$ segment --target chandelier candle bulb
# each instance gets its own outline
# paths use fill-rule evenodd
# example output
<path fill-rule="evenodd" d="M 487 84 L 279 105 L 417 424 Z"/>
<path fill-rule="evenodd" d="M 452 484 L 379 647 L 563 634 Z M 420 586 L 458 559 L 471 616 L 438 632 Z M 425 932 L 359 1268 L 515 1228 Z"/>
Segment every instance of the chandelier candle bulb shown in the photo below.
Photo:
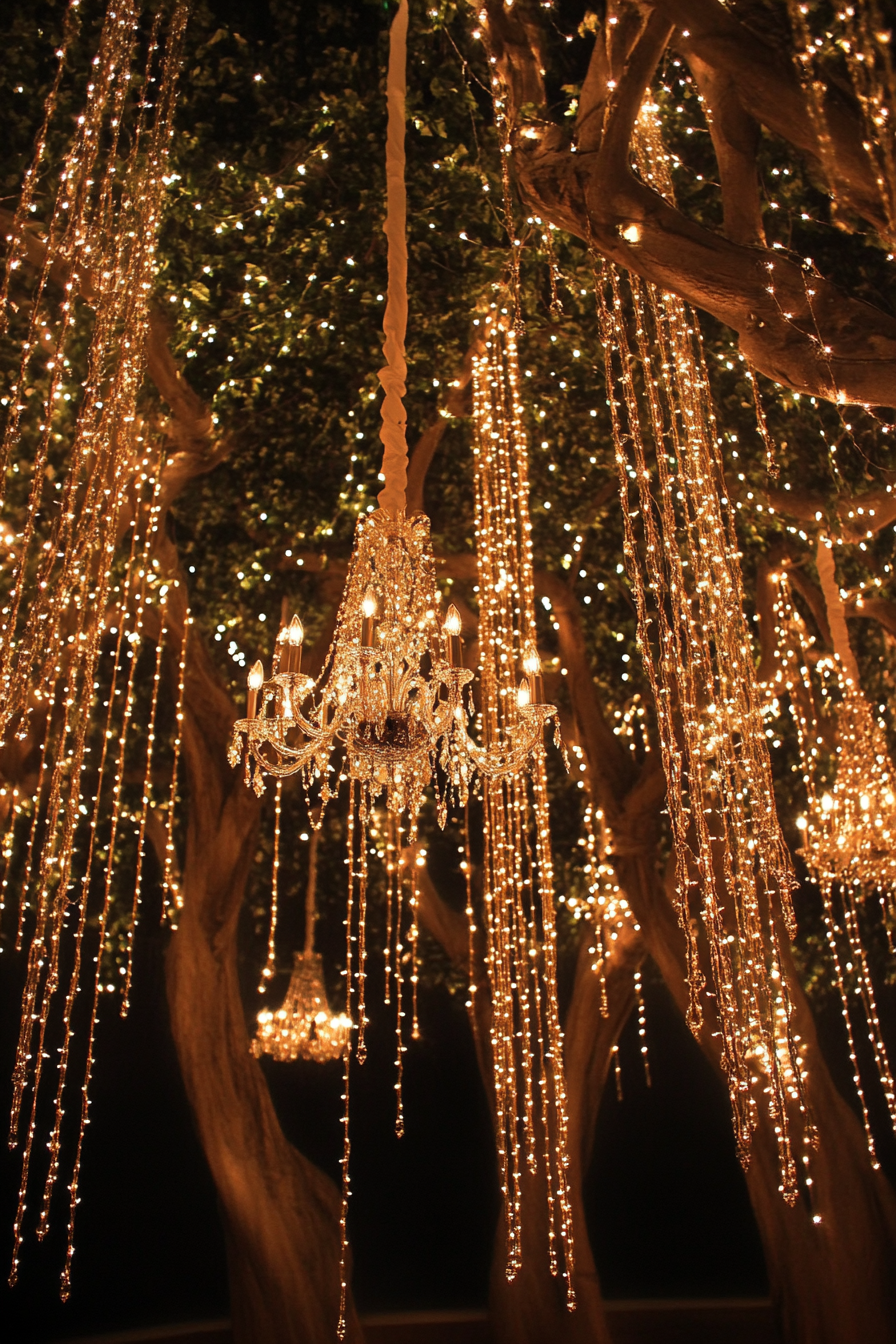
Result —
<path fill-rule="evenodd" d="M 257 715 L 259 694 L 264 682 L 264 670 L 260 660 L 255 662 L 249 673 L 247 681 L 248 685 L 247 718 L 254 719 Z"/>
<path fill-rule="evenodd" d="M 446 650 L 449 666 L 459 668 L 462 664 L 462 640 L 461 636 L 462 624 L 460 614 L 455 605 L 450 604 L 443 627 L 443 633 L 445 637 Z"/>
<path fill-rule="evenodd" d="M 528 682 L 530 697 L 530 702 L 535 704 L 543 702 L 543 681 L 541 673 L 541 661 L 535 647 L 531 645 L 527 647 L 523 662 L 523 666 Z"/>
<path fill-rule="evenodd" d="M 287 671 L 295 676 L 301 672 L 302 647 L 304 638 L 304 629 L 298 616 L 294 614 L 288 629 L 288 662 Z"/>
<path fill-rule="evenodd" d="M 362 614 L 363 618 L 361 638 L 361 645 L 366 648 L 372 648 L 374 644 L 374 631 L 377 612 L 377 602 L 376 597 L 372 589 L 368 588 L 361 603 Z"/>
<path fill-rule="evenodd" d="M 520 681 L 517 693 L 517 704 L 520 709 L 527 707 L 531 701 L 531 696 L 530 687 L 528 679 L 524 676 Z"/>

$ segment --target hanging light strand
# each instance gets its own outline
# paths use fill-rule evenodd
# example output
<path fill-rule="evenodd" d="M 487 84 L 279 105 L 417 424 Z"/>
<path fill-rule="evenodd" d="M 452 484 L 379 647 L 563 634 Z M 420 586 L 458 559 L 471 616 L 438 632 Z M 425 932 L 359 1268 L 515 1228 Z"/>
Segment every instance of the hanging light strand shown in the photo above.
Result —
<path fill-rule="evenodd" d="M 795 1116 L 804 1145 L 815 1144 L 780 940 L 793 935 L 792 870 L 776 814 L 771 769 L 744 610 L 738 546 L 726 490 L 706 365 L 696 317 L 679 298 L 629 276 L 627 305 L 618 272 L 605 263 L 597 287 L 624 524 L 626 565 L 635 592 L 640 647 L 654 694 L 675 847 L 678 915 L 686 939 L 692 1031 L 702 1030 L 706 981 L 697 938 L 697 911 L 707 940 L 708 966 L 740 1158 L 746 1165 L 761 1104 L 767 1109 L 777 1139 L 780 1187 L 789 1203 L 799 1197 L 799 1174 L 794 1150 Z M 639 119 L 639 152 L 660 190 L 671 191 L 668 167 L 652 110 L 646 104 Z"/>

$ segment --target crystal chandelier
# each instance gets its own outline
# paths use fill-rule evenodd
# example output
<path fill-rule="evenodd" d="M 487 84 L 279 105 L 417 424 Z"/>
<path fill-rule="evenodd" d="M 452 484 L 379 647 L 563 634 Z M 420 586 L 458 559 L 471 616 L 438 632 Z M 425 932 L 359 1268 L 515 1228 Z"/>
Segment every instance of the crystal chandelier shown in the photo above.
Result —
<path fill-rule="evenodd" d="M 337 777 L 360 782 L 368 809 L 383 795 L 389 811 L 416 818 L 427 786 L 434 785 L 439 799 L 439 820 L 444 825 L 450 796 L 462 806 L 474 775 L 505 779 L 522 771 L 542 738 L 544 722 L 555 714 L 554 707 L 538 702 L 536 679 L 520 678 L 512 720 L 503 739 L 483 747 L 467 731 L 472 714 L 467 688 L 474 674 L 462 665 L 461 617 L 452 604 L 441 624 L 428 517 L 405 515 L 403 490 L 397 510 L 382 507 L 359 522 L 333 641 L 323 672 L 316 682 L 301 671 L 303 628 L 297 616 L 279 630 L 270 678 L 266 679 L 260 661 L 250 670 L 247 717 L 235 723 L 229 758 L 234 765 L 243 759 L 246 781 L 261 795 L 265 778 L 299 775 L 308 791 L 318 784 L 323 805 L 332 797 L 333 756 L 343 758 Z"/>
<path fill-rule="evenodd" d="M 336 1060 L 344 1055 L 351 1042 L 352 1021 L 347 1013 L 332 1013 L 327 995 L 321 956 L 313 950 L 316 921 L 317 852 L 320 839 L 320 829 L 313 829 L 310 836 L 308 876 L 305 913 L 305 942 L 303 951 L 295 953 L 293 969 L 285 999 L 278 1010 L 264 1009 L 258 1013 L 256 1034 L 249 1048 L 258 1059 L 266 1053 L 280 1062 L 291 1062 L 300 1058 L 320 1063 Z M 273 911 L 278 889 L 281 809 L 281 785 L 278 780 L 275 814 L 274 863 L 272 879 L 272 920 L 268 962 L 262 974 L 263 983 L 273 974 L 275 921 Z"/>

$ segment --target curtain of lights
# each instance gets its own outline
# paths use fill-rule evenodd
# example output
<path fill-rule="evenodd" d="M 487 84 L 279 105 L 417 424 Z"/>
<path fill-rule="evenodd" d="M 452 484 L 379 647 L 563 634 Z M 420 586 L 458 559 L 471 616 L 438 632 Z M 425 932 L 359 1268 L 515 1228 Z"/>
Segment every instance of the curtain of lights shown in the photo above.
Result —
<path fill-rule="evenodd" d="M 127 1011 L 132 981 L 134 932 L 142 897 L 144 844 L 150 812 L 164 640 L 170 635 L 169 586 L 160 582 L 153 563 L 163 454 L 139 417 L 156 249 L 187 11 L 183 0 L 157 11 L 143 31 L 139 3 L 123 0 L 107 9 L 81 114 L 61 166 L 58 190 L 40 241 L 29 226 L 38 176 L 78 20 L 78 0 L 72 0 L 34 158 L 15 217 L 2 292 L 4 330 L 22 341 L 18 374 L 10 393 L 0 455 L 7 504 L 25 514 L 23 531 L 8 535 L 0 648 L 0 738 L 9 759 L 36 757 L 34 789 L 9 782 L 2 791 L 6 824 L 0 915 L 18 891 L 16 947 L 28 949 L 22 1015 L 14 1068 L 10 1144 L 23 1147 L 11 1280 L 15 1283 L 37 1131 L 51 1115 L 37 1236 L 45 1236 L 60 1166 L 67 1084 L 76 1055 L 74 1021 L 77 996 L 85 988 L 93 1005 L 78 1032 L 83 1068 L 74 1159 L 68 1193 L 68 1232 L 61 1295 L 70 1293 L 75 1218 L 98 1012 L 103 992 L 122 990 L 122 1015 Z M 174 770 L 169 792 L 166 875 L 170 877 L 171 835 L 189 617 L 176 617 L 180 664 Z M 125 848 L 131 852 L 135 879 L 125 914 L 114 927 L 117 862 Z M 149 696 L 135 675 L 145 641 L 155 642 Z M 54 1087 L 48 1046 L 58 1038 Z M 87 933 L 98 933 L 87 957 Z M 37 281 L 26 289 L 33 264 Z"/>

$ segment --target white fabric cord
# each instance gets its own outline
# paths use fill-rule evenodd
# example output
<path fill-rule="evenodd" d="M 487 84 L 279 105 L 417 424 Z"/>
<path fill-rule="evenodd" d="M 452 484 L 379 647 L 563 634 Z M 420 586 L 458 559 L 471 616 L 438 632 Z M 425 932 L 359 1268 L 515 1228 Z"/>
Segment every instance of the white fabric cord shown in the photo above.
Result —
<path fill-rule="evenodd" d="M 405 113 L 408 0 L 401 0 L 391 27 L 387 88 L 388 121 L 386 154 L 387 212 L 383 228 L 387 239 L 388 279 L 387 299 L 383 325 L 385 366 L 377 373 L 384 392 L 380 437 L 384 447 L 382 471 L 386 483 L 378 496 L 379 506 L 394 516 L 405 509 L 408 455 L 406 439 L 406 415 L 402 400 L 406 391 L 405 338 L 408 312 L 407 291 L 406 194 L 404 175 L 405 165 Z"/>
<path fill-rule="evenodd" d="M 833 546 L 827 538 L 819 536 L 816 558 L 817 568 L 826 606 L 828 621 L 835 651 L 838 655 L 845 674 L 855 685 L 859 686 L 858 668 L 849 638 L 844 605 L 836 579 Z"/>

